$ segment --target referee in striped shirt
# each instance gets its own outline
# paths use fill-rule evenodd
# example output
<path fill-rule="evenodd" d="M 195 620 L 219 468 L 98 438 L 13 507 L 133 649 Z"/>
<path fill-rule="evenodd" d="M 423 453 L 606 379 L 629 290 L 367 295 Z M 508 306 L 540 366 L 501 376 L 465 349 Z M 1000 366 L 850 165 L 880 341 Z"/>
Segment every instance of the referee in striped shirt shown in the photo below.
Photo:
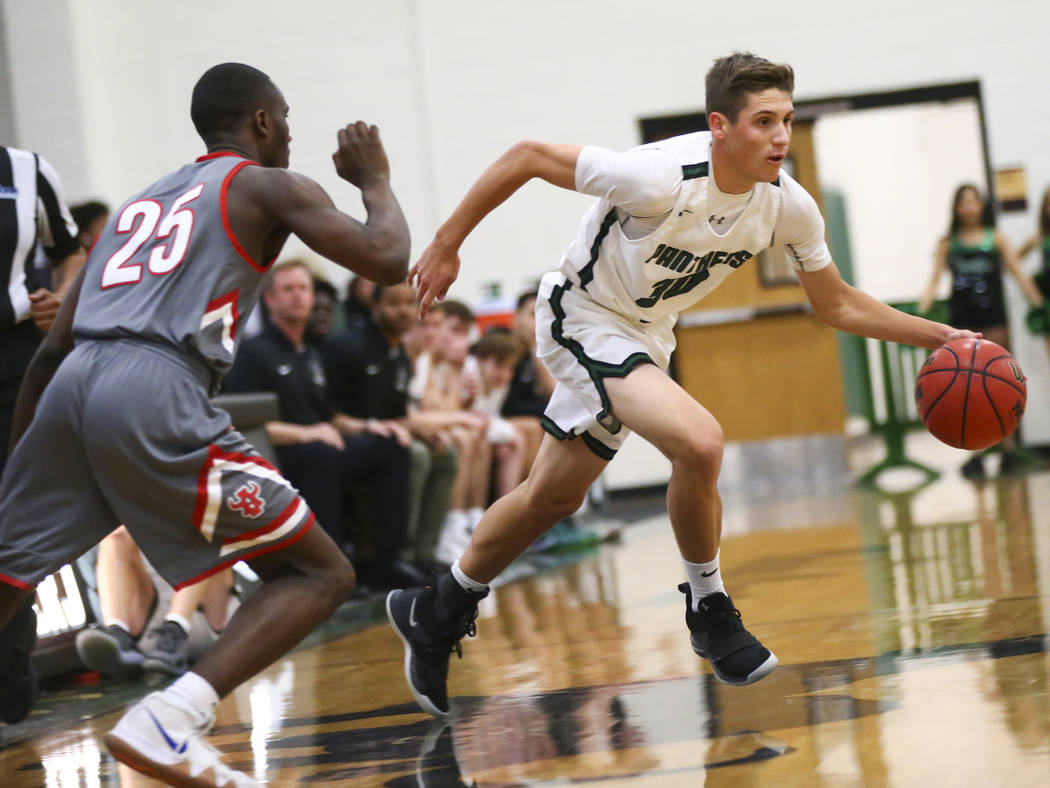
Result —
<path fill-rule="evenodd" d="M 31 358 L 58 311 L 62 299 L 84 264 L 86 256 L 77 238 L 77 230 L 64 199 L 62 186 L 56 172 L 44 158 L 32 152 L 0 146 L 0 474 L 6 461 L 14 406 L 20 384 Z"/>
<path fill-rule="evenodd" d="M 50 328 L 63 298 L 87 259 L 77 236 L 77 230 L 63 196 L 61 182 L 50 164 L 33 152 L 0 146 L 0 476 L 6 461 L 15 402 L 24 373 L 45 332 Z M 24 665 L 26 669 L 7 669 L 0 673 L 0 721 L 12 725 L 27 716 L 33 705 L 37 689 L 35 675 L 28 661 L 35 642 L 36 622 L 31 596 L 0 633 L 0 665 Z"/>

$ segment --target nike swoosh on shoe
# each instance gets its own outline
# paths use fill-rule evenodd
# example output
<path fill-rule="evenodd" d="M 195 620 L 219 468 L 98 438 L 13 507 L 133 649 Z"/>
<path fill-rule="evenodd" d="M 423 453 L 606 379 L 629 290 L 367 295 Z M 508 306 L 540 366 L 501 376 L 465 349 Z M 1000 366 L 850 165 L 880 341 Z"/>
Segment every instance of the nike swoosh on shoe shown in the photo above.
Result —
<path fill-rule="evenodd" d="M 145 710 L 154 723 L 168 745 L 175 753 L 180 755 L 184 754 L 187 748 L 188 741 L 183 741 L 181 745 L 172 739 L 152 712 L 147 708 Z"/>
<path fill-rule="evenodd" d="M 418 622 L 414 615 L 416 604 L 418 597 L 413 599 L 410 607 L 409 624 L 412 628 L 418 626 Z"/>

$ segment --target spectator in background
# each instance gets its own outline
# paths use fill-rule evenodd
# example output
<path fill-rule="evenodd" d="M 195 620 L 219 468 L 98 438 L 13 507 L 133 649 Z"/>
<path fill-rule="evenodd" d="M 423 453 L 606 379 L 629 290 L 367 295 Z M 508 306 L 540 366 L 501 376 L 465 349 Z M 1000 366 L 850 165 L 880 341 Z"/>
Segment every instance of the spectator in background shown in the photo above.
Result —
<path fill-rule="evenodd" d="M 521 351 L 519 346 L 507 332 L 494 329 L 481 338 L 474 346 L 472 353 L 478 364 L 480 376 L 480 392 L 474 403 L 475 409 L 490 416 L 487 437 L 492 447 L 493 467 L 493 481 L 492 490 L 495 497 L 499 498 L 511 491 L 524 479 L 523 468 L 526 439 L 524 434 L 511 422 L 499 415 Z"/>
<path fill-rule="evenodd" d="M 33 152 L 0 146 L 0 475 L 6 465 L 16 398 L 29 363 L 54 319 L 60 305 L 87 259 L 77 237 L 77 229 L 64 198 L 62 183 L 52 166 L 41 156 Z M 24 718 L 32 707 L 37 685 L 28 664 L 37 632 L 31 594 L 0 633 L 0 720 L 12 724 Z M 35 262 L 41 249 L 49 267 L 37 268 Z"/>
<path fill-rule="evenodd" d="M 313 305 L 306 329 L 306 340 L 320 347 L 333 329 L 333 320 L 338 299 L 337 291 L 331 283 L 319 276 L 313 276 L 313 282 L 314 298 Z"/>
<path fill-rule="evenodd" d="M 372 296 L 376 284 L 358 275 L 354 275 L 349 282 L 344 307 L 347 329 L 353 330 L 369 321 L 371 317 Z"/>
<path fill-rule="evenodd" d="M 263 295 L 272 321 L 258 336 L 244 342 L 226 379 L 225 390 L 231 392 L 273 391 L 278 397 L 280 420 L 265 425 L 285 477 L 298 489 L 332 539 L 348 553 L 354 552 L 347 492 L 358 485 L 368 485 L 367 501 L 374 555 L 370 561 L 357 554 L 353 559 L 362 585 L 388 588 L 415 578 L 401 578 L 397 558 L 406 538 L 408 519 L 408 452 L 403 438 L 381 425 L 337 412 L 329 401 L 320 351 L 306 341 L 305 333 L 313 302 L 313 278 L 303 261 L 293 260 L 275 265 L 265 282 Z"/>
<path fill-rule="evenodd" d="M 523 473 L 527 475 L 534 461 L 544 434 L 540 421 L 556 384 L 554 379 L 536 355 L 535 309 L 537 294 L 535 289 L 521 294 L 518 299 L 514 316 L 512 334 L 521 347 L 522 353 L 515 367 L 501 412 L 519 431 L 525 438 Z"/>
<path fill-rule="evenodd" d="M 1026 297 L 1033 305 L 1041 306 L 1044 298 L 1030 276 L 1025 272 L 1011 246 L 996 229 L 992 207 L 974 184 L 962 184 L 953 196 L 949 231 L 937 246 L 933 271 L 919 305 L 920 313 L 927 313 L 932 306 L 942 274 L 949 271 L 953 280 L 949 301 L 949 323 L 959 328 L 982 332 L 985 338 L 1005 348 L 1010 348 L 1003 283 L 1003 266 L 1015 277 Z M 1016 451 L 1016 437 L 1010 436 L 1000 444 L 1003 452 L 1000 473 L 1009 473 L 1018 469 L 1025 461 Z M 969 478 L 984 478 L 985 474 L 981 454 L 976 453 L 962 466 L 962 473 Z"/>
<path fill-rule="evenodd" d="M 179 676 L 188 669 L 190 661 L 200 656 L 218 637 L 238 604 L 233 592 L 233 571 L 227 569 L 177 591 L 152 571 L 126 528 L 122 525 L 99 544 L 96 578 L 103 626 L 93 626 L 77 633 L 75 644 L 79 656 L 87 667 L 109 676 L 131 677 L 142 671 Z M 153 615 L 161 606 L 169 612 L 161 617 Z"/>
<path fill-rule="evenodd" d="M 418 409 L 417 418 L 429 428 L 447 432 L 459 458 L 459 465 L 448 511 L 435 554 L 440 563 L 451 564 L 465 548 L 487 502 L 490 474 L 491 453 L 487 437 L 488 417 L 471 409 L 480 388 L 476 363 L 468 363 L 471 334 L 475 324 L 474 314 L 464 303 L 447 299 L 434 307 L 442 316 L 430 349 L 416 359 L 415 373 L 410 388 L 410 396 Z"/>
<path fill-rule="evenodd" d="M 434 569 L 437 540 L 447 512 L 459 460 L 444 425 L 431 423 L 408 406 L 408 389 L 413 367 L 403 343 L 404 335 L 418 322 L 414 288 L 404 283 L 374 289 L 371 318 L 357 329 L 332 334 L 321 349 L 332 402 L 338 410 L 354 418 L 373 422 L 375 429 L 384 429 L 408 443 L 411 463 L 408 541 L 404 553 L 414 565 L 426 571 Z"/>
<path fill-rule="evenodd" d="M 1040 204 L 1038 223 L 1038 231 L 1022 245 L 1018 255 L 1021 260 L 1037 248 L 1041 250 L 1041 265 L 1032 278 L 1044 299 L 1043 307 L 1033 307 L 1029 312 L 1027 319 L 1029 329 L 1043 336 L 1050 351 L 1050 311 L 1045 304 L 1050 297 L 1050 186 L 1044 191 Z"/>
<path fill-rule="evenodd" d="M 404 337 L 404 346 L 409 357 L 414 363 L 425 354 L 429 354 L 433 347 L 444 318 L 440 310 L 430 310 L 422 320 L 416 319 L 411 327 Z"/>
<path fill-rule="evenodd" d="M 111 212 L 108 205 L 100 201 L 86 201 L 71 207 L 71 215 L 78 229 L 77 238 L 85 250 L 90 250 L 93 246 L 96 239 L 109 219 Z"/>

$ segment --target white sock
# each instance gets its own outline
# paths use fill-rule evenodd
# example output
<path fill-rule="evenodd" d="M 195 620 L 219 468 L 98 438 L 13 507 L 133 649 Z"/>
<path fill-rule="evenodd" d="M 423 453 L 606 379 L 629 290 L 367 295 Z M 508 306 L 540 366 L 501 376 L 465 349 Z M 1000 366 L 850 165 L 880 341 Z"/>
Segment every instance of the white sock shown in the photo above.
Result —
<path fill-rule="evenodd" d="M 712 561 L 701 563 L 692 563 L 683 559 L 691 591 L 692 609 L 695 613 L 699 608 L 699 601 L 707 595 L 718 592 L 725 593 L 723 582 L 719 566 L 720 550 Z"/>
<path fill-rule="evenodd" d="M 443 530 L 454 530 L 464 528 L 468 525 L 468 516 L 466 510 L 457 509 L 455 510 L 449 510 L 446 515 L 443 525 Z"/>
<path fill-rule="evenodd" d="M 186 635 L 190 634 L 191 623 L 184 617 L 178 614 L 170 613 L 165 616 L 165 621 L 171 621 L 177 623 L 183 630 Z"/>
<path fill-rule="evenodd" d="M 468 526 L 472 531 L 480 521 L 484 513 L 484 509 L 480 507 L 475 507 L 467 510 L 466 514 L 467 516 Z"/>
<path fill-rule="evenodd" d="M 127 623 L 122 620 L 116 619 L 112 619 L 107 626 L 116 626 L 122 629 L 130 635 L 130 628 Z"/>
<path fill-rule="evenodd" d="M 488 591 L 489 587 L 488 585 L 473 580 L 466 575 L 461 568 L 459 558 L 451 565 L 451 572 L 454 578 L 461 587 L 465 590 L 476 593 L 482 593 Z"/>
<path fill-rule="evenodd" d="M 164 691 L 199 713 L 211 718 L 220 699 L 211 684 L 198 674 L 191 671 L 184 674 L 179 678 Z"/>

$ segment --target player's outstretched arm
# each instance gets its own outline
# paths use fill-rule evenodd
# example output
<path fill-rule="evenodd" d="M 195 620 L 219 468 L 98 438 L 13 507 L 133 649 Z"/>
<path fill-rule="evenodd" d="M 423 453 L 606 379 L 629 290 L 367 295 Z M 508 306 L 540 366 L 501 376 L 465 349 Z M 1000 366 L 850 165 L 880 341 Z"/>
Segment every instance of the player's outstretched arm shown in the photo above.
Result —
<path fill-rule="evenodd" d="M 884 304 L 866 293 L 847 284 L 841 277 L 836 266 L 832 264 L 813 272 L 799 272 L 799 278 L 818 319 L 840 330 L 863 336 L 933 349 L 954 338 L 981 336 L 975 333 L 907 314 Z"/>
<path fill-rule="evenodd" d="M 325 190 L 311 178 L 281 169 L 247 167 L 234 182 L 235 188 L 243 189 L 248 202 L 256 204 L 281 231 L 294 233 L 315 251 L 336 263 L 377 283 L 386 285 L 398 283 L 406 278 L 410 249 L 410 238 L 407 222 L 390 185 L 389 164 L 376 127 L 358 122 L 338 131 L 338 149 L 333 157 L 338 174 L 361 190 L 362 199 L 368 215 L 364 224 L 338 210 Z"/>
<path fill-rule="evenodd" d="M 421 316 L 425 314 L 435 299 L 442 299 L 458 275 L 460 263 L 458 252 L 464 240 L 482 219 L 531 179 L 537 177 L 562 188 L 575 189 L 575 166 L 583 146 L 523 141 L 512 147 L 491 165 L 470 188 L 464 198 L 439 230 L 410 272 L 410 280 L 417 285 Z"/>
<path fill-rule="evenodd" d="M 29 426 L 42 393 L 62 361 L 74 347 L 72 328 L 73 320 L 86 270 L 82 266 L 59 308 L 54 320 L 28 367 L 19 390 L 13 415 L 9 446 L 5 448 L 10 452 Z"/>

